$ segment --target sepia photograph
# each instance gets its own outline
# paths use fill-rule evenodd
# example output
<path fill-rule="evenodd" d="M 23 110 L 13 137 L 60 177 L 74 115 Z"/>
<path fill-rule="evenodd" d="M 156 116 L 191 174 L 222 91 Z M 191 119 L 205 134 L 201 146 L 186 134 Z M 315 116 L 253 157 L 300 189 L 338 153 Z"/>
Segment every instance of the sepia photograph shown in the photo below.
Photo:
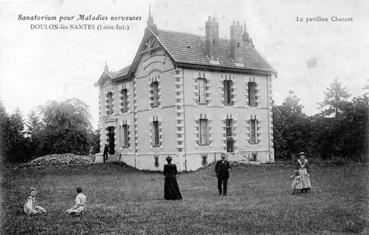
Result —
<path fill-rule="evenodd" d="M 369 234 L 369 39 L 369 2 L 362 0 L 318 0 L 306 1 L 284 0 L 259 1 L 255 0 L 204 1 L 188 0 L 15 0 L 0 0 L 0 234 L 299 234 Z"/>

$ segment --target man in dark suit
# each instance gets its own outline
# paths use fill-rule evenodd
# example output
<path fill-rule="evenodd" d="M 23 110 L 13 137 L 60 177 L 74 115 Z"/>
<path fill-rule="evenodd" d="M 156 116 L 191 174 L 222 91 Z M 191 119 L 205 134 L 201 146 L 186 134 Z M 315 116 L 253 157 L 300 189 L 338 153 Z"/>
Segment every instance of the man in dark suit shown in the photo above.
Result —
<path fill-rule="evenodd" d="M 108 144 L 105 144 L 104 150 L 103 153 L 103 162 L 105 163 L 106 160 L 108 160 L 108 156 L 109 148 Z"/>
<path fill-rule="evenodd" d="M 215 168 L 216 175 L 218 179 L 218 185 L 219 195 L 222 195 L 222 191 L 224 196 L 225 195 L 227 194 L 227 183 L 229 176 L 229 172 L 231 169 L 229 162 L 225 159 L 226 157 L 226 156 L 223 152 L 221 155 L 221 160 L 217 161 Z"/>

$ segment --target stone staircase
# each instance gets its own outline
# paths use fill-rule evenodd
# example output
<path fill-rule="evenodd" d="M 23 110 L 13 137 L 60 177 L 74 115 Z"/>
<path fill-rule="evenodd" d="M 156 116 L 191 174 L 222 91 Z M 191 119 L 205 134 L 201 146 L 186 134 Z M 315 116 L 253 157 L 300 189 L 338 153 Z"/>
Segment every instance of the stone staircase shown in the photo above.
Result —
<path fill-rule="evenodd" d="M 238 153 L 228 153 L 228 159 L 229 161 L 233 161 L 246 164 L 249 164 L 258 165 L 262 163 L 258 161 L 253 161 L 253 160 L 248 158 L 246 155 Z"/>
<path fill-rule="evenodd" d="M 120 161 L 119 156 L 119 154 L 116 154 L 110 155 L 110 153 L 106 162 L 118 162 Z M 95 154 L 95 159 L 94 163 L 103 163 L 103 153 L 99 153 Z"/>

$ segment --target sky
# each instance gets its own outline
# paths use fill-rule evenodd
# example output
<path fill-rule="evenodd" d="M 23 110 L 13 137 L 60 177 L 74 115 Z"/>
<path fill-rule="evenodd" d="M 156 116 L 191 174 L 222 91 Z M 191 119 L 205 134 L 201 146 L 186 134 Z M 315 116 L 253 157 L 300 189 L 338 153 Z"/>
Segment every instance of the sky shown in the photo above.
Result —
<path fill-rule="evenodd" d="M 323 92 L 336 77 L 354 97 L 366 92 L 361 88 L 369 82 L 369 13 L 369 2 L 364 0 L 313 0 L 309 1 L 283 0 L 262 1 L 258 0 L 211 0 L 207 1 L 189 0 L 124 0 L 91 0 L 87 1 L 57 0 L 20 0 L 14 1 L 0 0 L 0 98 L 4 104 L 8 113 L 13 113 L 18 107 L 26 119 L 29 112 L 51 100 L 61 101 L 73 97 L 78 98 L 89 105 L 93 126 L 97 128 L 98 118 L 98 89 L 95 85 L 103 70 L 106 61 L 111 71 L 119 70 L 131 63 L 143 36 L 150 4 L 154 21 L 160 29 L 179 31 L 203 35 L 205 34 L 204 26 L 208 16 L 215 16 L 219 24 L 219 38 L 229 38 L 230 25 L 235 21 L 246 22 L 247 30 L 253 40 L 255 47 L 279 74 L 273 81 L 273 97 L 277 105 L 281 104 L 291 89 L 295 93 L 304 107 L 303 111 L 309 115 L 319 112 L 318 103 L 322 101 L 324 96 Z M 73 16 L 77 18 L 79 14 L 110 16 L 139 16 L 143 19 L 136 21 L 118 21 L 120 25 L 129 26 L 129 30 L 85 30 L 81 29 L 53 30 L 31 29 L 31 24 L 58 24 L 59 16 Z M 18 19 L 19 14 L 26 16 L 56 16 L 58 21 L 27 21 Z M 66 25 L 81 23 L 115 25 L 114 21 L 80 21 L 73 20 L 60 22 Z M 352 21 L 334 22 L 330 18 L 335 16 L 341 18 L 352 18 Z M 327 18 L 328 22 L 316 21 L 307 23 L 305 18 Z"/>

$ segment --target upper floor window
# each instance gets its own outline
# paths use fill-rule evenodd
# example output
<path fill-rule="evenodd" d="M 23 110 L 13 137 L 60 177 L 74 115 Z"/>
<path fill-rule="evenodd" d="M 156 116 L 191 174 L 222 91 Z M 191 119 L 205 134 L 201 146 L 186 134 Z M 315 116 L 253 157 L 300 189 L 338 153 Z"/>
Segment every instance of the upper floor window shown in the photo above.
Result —
<path fill-rule="evenodd" d="M 200 119 L 199 122 L 199 132 L 200 130 L 199 137 L 200 137 L 199 144 L 202 145 L 208 145 L 209 143 L 209 130 L 208 119 Z"/>
<path fill-rule="evenodd" d="M 198 95 L 197 99 L 198 103 L 206 103 L 206 84 L 207 82 L 205 78 L 199 78 L 197 79 L 198 85 Z"/>
<path fill-rule="evenodd" d="M 128 89 L 122 89 L 121 92 L 121 112 L 127 112 L 128 110 Z"/>
<path fill-rule="evenodd" d="M 248 92 L 249 106 L 254 107 L 256 107 L 256 82 L 248 82 Z"/>
<path fill-rule="evenodd" d="M 152 126 L 153 124 L 153 131 L 152 136 L 153 134 L 153 146 L 158 146 L 160 145 L 159 128 L 159 121 L 153 121 Z"/>
<path fill-rule="evenodd" d="M 152 91 L 152 107 L 158 107 L 159 105 L 159 82 L 157 81 L 155 81 L 151 83 Z"/>
<path fill-rule="evenodd" d="M 108 92 L 107 95 L 106 103 L 107 101 L 106 108 L 106 112 L 108 115 L 113 113 L 113 94 L 112 92 Z"/>
<path fill-rule="evenodd" d="M 232 81 L 230 80 L 224 80 L 224 104 L 227 105 L 232 105 Z"/>

